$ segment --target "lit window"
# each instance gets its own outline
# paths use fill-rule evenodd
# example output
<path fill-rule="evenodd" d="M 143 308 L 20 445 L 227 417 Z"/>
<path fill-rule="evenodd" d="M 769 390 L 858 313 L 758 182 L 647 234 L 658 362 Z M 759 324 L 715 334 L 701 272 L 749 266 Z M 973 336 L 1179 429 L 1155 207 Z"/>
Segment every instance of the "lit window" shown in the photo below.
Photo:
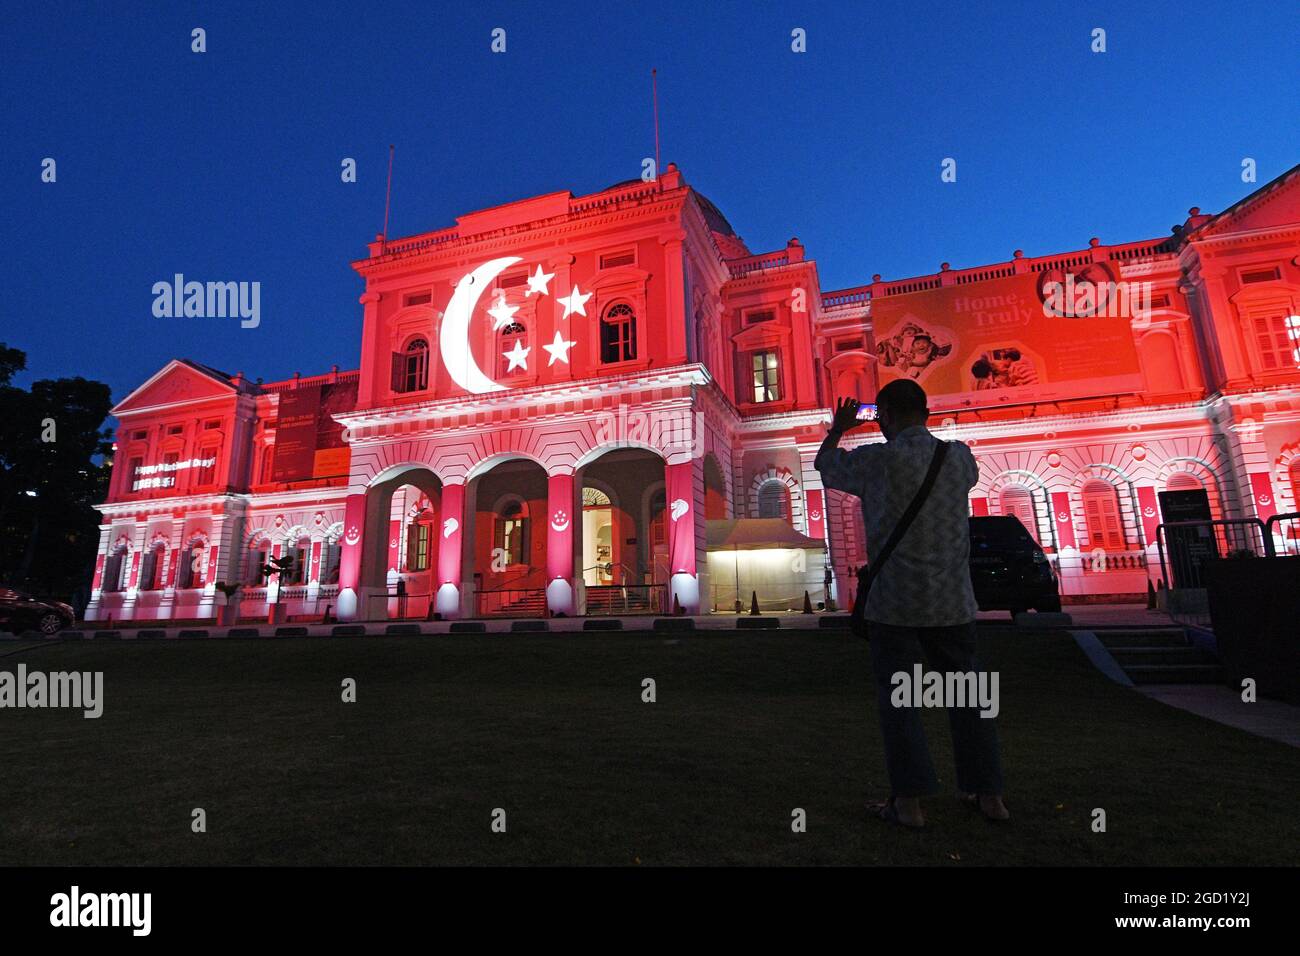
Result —
<path fill-rule="evenodd" d="M 752 354 L 752 367 L 753 377 L 752 381 L 753 401 L 759 403 L 779 401 L 780 396 L 777 353 L 773 351 L 765 351 Z"/>
<path fill-rule="evenodd" d="M 1103 480 L 1093 480 L 1086 483 L 1082 490 L 1082 498 L 1090 547 L 1117 551 L 1126 549 L 1126 542 L 1120 514 L 1118 496 L 1116 488 Z"/>
<path fill-rule="evenodd" d="M 429 566 L 431 532 L 431 525 L 426 521 L 420 521 L 410 526 L 409 537 L 407 570 L 420 572 L 428 570 Z"/>
<path fill-rule="evenodd" d="M 613 306 L 606 312 L 601 324 L 601 363 L 614 363 L 633 360 L 637 357 L 636 340 L 636 325 L 635 314 L 629 305 L 622 303 Z"/>
<path fill-rule="evenodd" d="M 409 343 L 403 352 L 394 354 L 393 383 L 393 390 L 402 393 L 419 391 L 427 389 L 429 349 L 428 342 L 423 338 L 416 338 Z"/>
<path fill-rule="evenodd" d="M 526 564 L 528 545 L 525 511 L 519 502 L 512 502 L 506 506 L 496 520 L 494 540 L 494 546 L 502 557 L 502 563 L 506 565 Z"/>

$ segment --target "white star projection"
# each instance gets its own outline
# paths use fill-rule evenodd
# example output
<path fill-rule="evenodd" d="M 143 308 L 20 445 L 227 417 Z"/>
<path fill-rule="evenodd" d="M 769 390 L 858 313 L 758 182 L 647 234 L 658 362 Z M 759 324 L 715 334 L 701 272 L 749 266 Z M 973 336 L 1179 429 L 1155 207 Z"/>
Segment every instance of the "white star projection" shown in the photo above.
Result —
<path fill-rule="evenodd" d="M 575 285 L 568 297 L 558 297 L 557 301 L 563 305 L 565 310 L 562 318 L 567 318 L 574 313 L 586 316 L 585 307 L 586 301 L 592 297 L 593 293 L 580 293 L 579 288 Z"/>
<path fill-rule="evenodd" d="M 548 285 L 549 281 L 554 278 L 554 273 L 549 274 L 543 273 L 541 265 L 538 265 L 535 274 L 527 279 L 529 288 L 525 294 L 526 298 L 536 293 L 543 295 L 549 294 Z"/>
<path fill-rule="evenodd" d="M 559 360 L 569 365 L 569 357 L 568 352 L 576 343 L 572 341 L 566 341 L 560 332 L 556 331 L 554 341 L 550 344 L 544 344 L 542 348 L 549 353 L 551 357 L 548 363 L 548 367 L 552 365 Z"/>
<path fill-rule="evenodd" d="M 487 313 L 494 318 L 493 331 L 497 331 L 513 322 L 515 313 L 519 311 L 519 306 L 509 306 L 502 291 L 498 296 L 496 303 Z"/>
<path fill-rule="evenodd" d="M 523 347 L 521 341 L 515 340 L 513 349 L 511 351 L 502 353 L 509 363 L 506 371 L 511 372 L 517 368 L 527 371 L 527 367 L 526 360 L 531 350 L 531 347 Z"/>
<path fill-rule="evenodd" d="M 522 261 L 519 257 L 507 256 L 483 262 L 459 280 L 444 313 L 439 330 L 439 346 L 443 363 L 452 381 L 467 392 L 481 394 L 502 391 L 507 388 L 490 378 L 475 361 L 470 345 L 470 323 L 481 296 L 503 271 Z M 494 333 L 513 324 L 521 306 L 508 304 L 504 291 L 498 290 L 495 304 L 485 311 L 492 317 Z M 567 339 L 557 330 L 553 343 L 541 346 L 550 354 L 548 367 L 559 361 L 570 364 L 569 351 L 576 343 Z M 574 313 L 586 316 L 585 305 L 594 293 L 581 293 L 575 284 L 569 296 L 555 299 L 566 307 L 562 319 Z M 528 370 L 527 358 L 532 350 L 517 339 L 510 351 L 501 353 L 508 362 L 506 373 L 517 369 Z M 546 273 L 540 264 L 527 279 L 528 287 L 525 298 L 534 294 L 547 295 L 554 273 Z"/>

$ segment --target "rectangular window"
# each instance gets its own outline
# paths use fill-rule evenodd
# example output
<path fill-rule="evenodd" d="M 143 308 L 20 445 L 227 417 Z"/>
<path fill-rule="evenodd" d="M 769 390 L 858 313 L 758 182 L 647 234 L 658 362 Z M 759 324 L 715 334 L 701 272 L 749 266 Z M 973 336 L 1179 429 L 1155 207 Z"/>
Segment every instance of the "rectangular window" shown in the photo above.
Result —
<path fill-rule="evenodd" d="M 341 547 L 338 542 L 327 544 L 323 558 L 324 566 L 320 576 L 322 585 L 338 585 L 341 560 Z"/>
<path fill-rule="evenodd" d="M 265 548 L 250 550 L 249 555 L 249 563 L 246 583 L 255 587 L 265 586 L 267 582 L 266 575 L 262 572 L 268 561 L 268 552 Z"/>
<path fill-rule="evenodd" d="M 179 435 L 183 433 L 183 425 L 171 425 L 173 426 L 168 426 L 166 434 L 169 436 Z"/>
<path fill-rule="evenodd" d="M 1252 326 L 1264 371 L 1280 371 L 1300 369 L 1300 316 L 1290 314 L 1283 308 L 1268 313 L 1256 314 L 1252 317 Z"/>
<path fill-rule="evenodd" d="M 778 357 L 776 351 L 765 351 L 752 354 L 752 384 L 753 402 L 758 403 L 776 402 L 780 399 Z"/>
<path fill-rule="evenodd" d="M 204 450 L 200 452 L 198 469 L 196 481 L 199 486 L 209 486 L 216 480 L 216 465 L 217 453 L 215 448 Z"/>
<path fill-rule="evenodd" d="M 753 325 L 764 322 L 773 320 L 776 313 L 772 310 L 761 310 L 748 313 L 745 317 L 745 325 Z"/>
<path fill-rule="evenodd" d="M 210 420 L 204 423 L 204 430 L 214 430 L 220 428 L 221 424 L 221 420 L 217 419 L 218 420 Z"/>
<path fill-rule="evenodd" d="M 136 491 L 141 490 L 139 483 L 141 479 L 140 471 L 143 466 L 143 457 L 134 457 L 129 460 L 127 471 L 126 491 Z"/>
<path fill-rule="evenodd" d="M 602 320 L 600 328 L 601 344 L 601 362 L 607 364 L 634 360 L 637 356 L 635 315 L 629 305 L 619 304 L 611 308 Z"/>
<path fill-rule="evenodd" d="M 418 571 L 424 571 L 428 569 L 429 563 L 429 553 L 430 525 L 421 521 L 416 527 L 417 534 L 415 551 L 411 570 Z"/>
<path fill-rule="evenodd" d="M 520 273 L 512 275 L 500 277 L 497 284 L 498 289 L 505 289 L 514 288 L 526 284 L 528 277 L 527 273 Z"/>
<path fill-rule="evenodd" d="M 144 441 L 147 437 L 147 431 L 143 430 L 139 430 L 131 433 L 131 439 L 135 441 Z"/>
<path fill-rule="evenodd" d="M 423 305 L 431 303 L 431 292 L 423 292 L 421 293 L 412 293 L 405 296 L 404 301 L 404 305 L 408 307 L 411 306 Z"/>

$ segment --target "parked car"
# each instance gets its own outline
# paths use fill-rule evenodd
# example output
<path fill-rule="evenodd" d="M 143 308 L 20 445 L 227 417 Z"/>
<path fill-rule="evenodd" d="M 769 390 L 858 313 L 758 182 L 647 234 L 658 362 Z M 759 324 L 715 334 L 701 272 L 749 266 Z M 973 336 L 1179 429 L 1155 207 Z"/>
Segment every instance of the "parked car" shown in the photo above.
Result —
<path fill-rule="evenodd" d="M 977 602 L 981 610 L 1009 610 L 1013 615 L 1031 609 L 1047 612 L 1059 612 L 1061 608 L 1058 580 L 1044 552 L 1018 518 L 1011 516 L 977 516 L 970 518 L 970 559 L 971 579 Z"/>
<path fill-rule="evenodd" d="M 24 592 L 12 588 L 0 587 L 0 629 L 17 634 L 27 631 L 38 631 L 45 634 L 53 634 L 73 623 L 76 615 L 70 606 L 61 602 L 38 599 Z"/>

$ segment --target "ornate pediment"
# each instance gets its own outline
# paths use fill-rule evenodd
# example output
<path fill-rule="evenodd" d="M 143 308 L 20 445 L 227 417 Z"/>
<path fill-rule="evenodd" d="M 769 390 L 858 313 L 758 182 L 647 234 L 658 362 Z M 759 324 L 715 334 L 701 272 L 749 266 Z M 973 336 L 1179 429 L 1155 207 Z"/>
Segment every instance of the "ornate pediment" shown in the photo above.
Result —
<path fill-rule="evenodd" d="M 146 411 L 155 408 L 233 396 L 238 392 L 230 380 L 217 372 L 183 360 L 173 360 L 166 366 L 113 408 L 112 415 L 119 416 Z"/>
<path fill-rule="evenodd" d="M 1193 239 L 1300 224 L 1300 166 L 1297 166 L 1232 206 L 1207 223 L 1193 234 Z"/>

